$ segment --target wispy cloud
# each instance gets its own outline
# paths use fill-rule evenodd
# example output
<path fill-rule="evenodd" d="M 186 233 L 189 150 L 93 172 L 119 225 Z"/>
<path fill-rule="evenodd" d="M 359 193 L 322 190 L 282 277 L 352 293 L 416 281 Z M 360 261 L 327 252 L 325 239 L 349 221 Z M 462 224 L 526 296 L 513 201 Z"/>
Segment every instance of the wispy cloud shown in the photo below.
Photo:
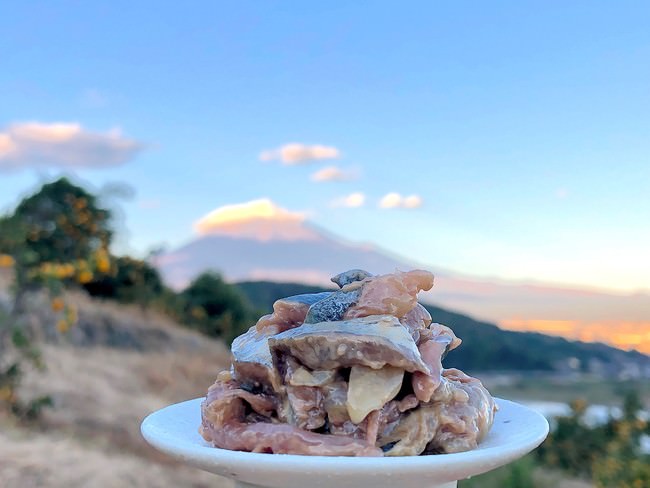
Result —
<path fill-rule="evenodd" d="M 399 208 L 414 209 L 422 206 L 423 202 L 422 198 L 418 195 L 411 195 L 404 197 L 398 193 L 394 192 L 391 192 L 382 197 L 379 203 L 379 207 L 384 209 Z"/>
<path fill-rule="evenodd" d="M 275 149 L 262 151 L 259 156 L 260 161 L 269 161 L 278 160 L 287 165 L 291 165 L 305 163 L 310 161 L 328 159 L 337 159 L 340 155 L 339 151 L 336 147 L 321 145 L 309 145 L 298 143 L 289 143 Z"/>
<path fill-rule="evenodd" d="M 105 167 L 122 164 L 132 159 L 144 147 L 140 142 L 124 137 L 118 128 L 104 133 L 86 130 L 79 123 L 51 123 L 27 122 L 12 124 L 0 131 L 0 171 L 31 167 L 50 167 L 73 168 Z"/>
<path fill-rule="evenodd" d="M 342 207 L 355 208 L 363 206 L 365 202 L 365 195 L 360 192 L 355 192 L 346 196 L 338 198 L 332 201 L 331 205 L 334 207 Z"/>
<path fill-rule="evenodd" d="M 356 179 L 358 175 L 356 171 L 350 170 L 344 170 L 336 166 L 328 166 L 317 171 L 311 175 L 311 180 L 315 182 L 343 181 L 347 181 L 351 180 Z"/>

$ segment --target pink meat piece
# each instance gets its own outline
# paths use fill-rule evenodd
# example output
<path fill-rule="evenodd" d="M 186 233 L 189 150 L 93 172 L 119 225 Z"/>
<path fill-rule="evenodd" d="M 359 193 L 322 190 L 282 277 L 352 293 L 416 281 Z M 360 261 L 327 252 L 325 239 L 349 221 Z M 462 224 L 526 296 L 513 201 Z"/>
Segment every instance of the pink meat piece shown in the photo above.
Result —
<path fill-rule="evenodd" d="M 306 303 L 299 303 L 292 301 L 287 301 L 280 299 L 275 302 L 273 306 L 273 313 L 262 316 L 258 321 L 256 325 L 257 330 L 261 331 L 269 328 L 273 335 L 300 325 L 303 323 L 309 309 L 310 305 Z"/>
<path fill-rule="evenodd" d="M 398 424 L 400 419 L 405 411 L 415 407 L 419 404 L 413 395 L 410 395 L 399 401 L 393 400 L 388 402 L 378 411 L 379 413 L 377 421 L 375 440 L 376 445 L 381 446 L 385 444 L 384 440 L 394 429 Z M 411 400 L 411 396 L 415 401 L 414 407 Z"/>
<path fill-rule="evenodd" d="M 212 405 L 217 408 L 228 409 L 230 404 L 236 401 L 244 401 L 248 403 L 255 412 L 268 417 L 277 409 L 277 402 L 274 397 L 262 393 L 258 394 L 251 393 L 238 387 L 239 385 L 233 381 L 224 382 L 217 380 L 208 390 L 205 401 L 206 405 Z M 225 408 L 220 408 L 222 403 Z"/>
<path fill-rule="evenodd" d="M 484 439 L 492 426 L 497 407 L 492 397 L 479 380 L 469 376 L 460 370 L 451 368 L 443 371 L 441 384 L 432 397 L 431 405 L 438 422 L 438 427 L 435 435 L 427 447 L 428 451 L 451 453 L 475 449 L 480 441 Z"/>
<path fill-rule="evenodd" d="M 397 401 L 397 407 L 400 413 L 404 412 L 408 410 L 416 408 L 419 404 L 419 400 L 417 398 L 414 394 L 410 394 L 406 396 L 401 400 Z"/>
<path fill-rule="evenodd" d="M 231 423 L 220 427 L 209 425 L 206 429 L 210 435 L 210 439 L 216 447 L 233 450 L 263 453 L 308 455 L 331 456 L 382 456 L 383 452 L 378 448 L 364 441 L 342 436 L 319 434 L 300 429 L 294 426 L 285 424 L 255 423 L 251 424 Z"/>
<path fill-rule="evenodd" d="M 348 383 L 345 381 L 337 381 L 323 386 L 321 389 L 324 399 L 323 403 L 327 414 L 328 425 L 330 434 L 340 436 L 346 436 L 358 439 L 367 439 L 366 419 L 359 424 L 354 424 L 350 419 L 346 406 Z"/>
<path fill-rule="evenodd" d="M 352 283 L 343 288 L 343 292 L 349 287 L 362 287 L 358 302 L 347 310 L 344 315 L 344 319 L 349 319 L 377 315 L 388 314 L 399 318 L 404 316 L 417 306 L 417 293 L 422 290 L 427 291 L 433 286 L 434 275 L 424 270 L 412 270 L 412 271 L 369 277 L 360 282 Z"/>
<path fill-rule="evenodd" d="M 365 438 L 368 443 L 372 443 L 380 447 L 386 443 L 385 440 L 392 432 L 398 424 L 404 412 L 416 408 L 420 403 L 412 393 L 401 400 L 392 400 L 386 403 L 381 409 L 372 411 L 357 428 L 354 435 L 361 436 L 365 430 Z"/>
<path fill-rule="evenodd" d="M 378 435 L 380 422 L 381 410 L 374 410 L 368 414 L 365 420 L 366 422 L 366 442 L 371 445 L 375 445 Z"/>
<path fill-rule="evenodd" d="M 437 323 L 433 323 L 425 329 L 421 330 L 421 342 L 432 340 L 448 344 L 448 351 L 452 350 L 459 346 L 462 342 L 462 340 L 456 336 L 452 329 L 444 325 Z"/>
<path fill-rule="evenodd" d="M 348 384 L 344 381 L 336 381 L 323 387 L 322 390 L 324 397 L 324 404 L 330 423 L 337 425 L 349 421 L 349 417 L 346 405 Z"/>
<path fill-rule="evenodd" d="M 429 313 L 425 307 L 418 303 L 415 307 L 400 319 L 400 323 L 407 329 L 416 343 L 420 343 L 420 337 L 421 331 L 427 328 L 432 323 L 432 319 Z"/>
<path fill-rule="evenodd" d="M 425 453 L 444 453 L 461 452 L 474 449 L 485 436 L 492 425 L 496 408 L 494 401 L 480 381 L 456 369 L 448 369 L 443 371 L 440 385 L 435 391 L 430 403 L 423 404 L 400 417 L 396 425 L 391 429 L 386 431 L 386 435 L 379 440 L 381 445 L 395 443 L 392 449 L 387 452 L 386 456 L 410 456 Z"/>
<path fill-rule="evenodd" d="M 268 417 L 275 406 L 275 402 L 267 396 L 262 394 L 254 395 L 238 388 L 235 382 L 217 382 L 209 389 L 207 399 L 201 404 L 202 422 L 200 432 L 206 441 L 210 442 L 216 447 L 233 450 L 266 453 L 336 456 L 383 456 L 382 451 L 366 442 L 348 437 L 317 434 L 304 430 L 292 425 L 275 423 L 272 418 L 269 422 L 244 423 L 247 403 L 257 412 Z"/>
<path fill-rule="evenodd" d="M 412 378 L 412 386 L 417 399 L 423 402 L 429 402 L 434 392 L 441 382 L 442 364 L 442 357 L 446 350 L 451 350 L 458 346 L 461 342 L 455 335 L 451 329 L 443 325 L 435 323 L 430 325 L 429 328 L 421 332 L 421 342 L 418 348 L 422 358 L 429 368 L 430 374 L 426 374 L 421 372 L 414 372 Z"/>
<path fill-rule="evenodd" d="M 303 386 L 286 386 L 287 397 L 293 413 L 294 422 L 298 427 L 309 430 L 313 430 L 323 426 L 325 423 L 326 412 L 324 407 L 323 396 L 321 389 L 317 387 Z"/>

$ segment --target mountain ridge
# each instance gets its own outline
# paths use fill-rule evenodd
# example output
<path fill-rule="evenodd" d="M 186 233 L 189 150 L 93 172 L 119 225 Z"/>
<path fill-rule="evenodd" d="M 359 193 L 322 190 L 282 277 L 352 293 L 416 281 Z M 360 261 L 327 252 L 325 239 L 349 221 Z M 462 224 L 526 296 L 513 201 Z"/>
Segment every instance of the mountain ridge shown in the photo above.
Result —
<path fill-rule="evenodd" d="M 207 232 L 172 251 L 156 256 L 152 261 L 168 284 L 177 289 L 184 288 L 194 277 L 207 270 L 219 271 L 228 282 L 263 280 L 288 283 L 299 282 L 326 287 L 330 277 L 346 269 L 361 268 L 377 274 L 393 272 L 397 269 L 425 268 L 433 271 L 437 278 L 433 290 L 424 294 L 425 300 L 437 303 L 448 309 L 458 310 L 513 330 L 534 330 L 554 333 L 575 339 L 606 342 L 622 348 L 638 348 L 650 353 L 650 295 L 642 293 L 620 294 L 581 288 L 558 287 L 543 283 L 511 282 L 503 280 L 492 280 L 461 274 L 436 266 L 425 266 L 374 245 L 353 243 L 302 219 L 298 224 L 317 238 L 303 239 L 255 239 L 248 237 L 225 236 Z M 293 220 L 291 226 L 298 225 Z"/>

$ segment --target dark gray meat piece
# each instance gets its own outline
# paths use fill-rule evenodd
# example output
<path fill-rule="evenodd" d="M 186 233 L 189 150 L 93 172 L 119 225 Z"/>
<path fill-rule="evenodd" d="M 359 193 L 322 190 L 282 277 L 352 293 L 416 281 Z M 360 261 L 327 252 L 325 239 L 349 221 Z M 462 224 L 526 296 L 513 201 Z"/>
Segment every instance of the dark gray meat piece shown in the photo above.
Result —
<path fill-rule="evenodd" d="M 352 269 L 339 274 L 331 278 L 331 281 L 338 285 L 340 289 L 351 283 L 364 280 L 365 278 L 373 276 L 372 274 L 364 270 L 356 269 Z"/>
<path fill-rule="evenodd" d="M 332 292 L 329 296 L 311 305 L 303 323 L 315 323 L 341 320 L 348 309 L 357 303 L 360 295 L 360 289 L 356 289 L 348 292 L 340 291 Z"/>
<path fill-rule="evenodd" d="M 347 320 L 303 325 L 276 335 L 269 339 L 269 348 L 276 367 L 282 373 L 287 356 L 292 357 L 305 366 L 312 369 L 333 369 L 350 367 L 354 365 L 362 365 L 375 369 L 379 369 L 386 365 L 397 367 L 410 372 L 418 371 L 429 375 L 429 369 L 422 359 L 416 345 L 408 331 L 401 325 L 397 318 L 387 314 Z"/>
<path fill-rule="evenodd" d="M 269 349 L 268 340 L 270 335 L 264 332 L 259 332 L 254 325 L 245 333 L 234 339 L 231 350 L 234 358 L 232 367 L 235 379 L 245 388 L 249 390 L 255 390 L 260 388 L 267 391 L 275 391 L 279 388 L 280 380 L 273 366 L 272 358 Z"/>

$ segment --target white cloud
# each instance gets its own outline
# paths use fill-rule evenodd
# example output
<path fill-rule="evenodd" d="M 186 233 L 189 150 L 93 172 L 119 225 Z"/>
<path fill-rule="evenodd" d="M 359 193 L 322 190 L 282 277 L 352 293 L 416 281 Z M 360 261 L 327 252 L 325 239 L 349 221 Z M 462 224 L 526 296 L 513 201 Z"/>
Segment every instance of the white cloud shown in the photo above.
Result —
<path fill-rule="evenodd" d="M 411 209 L 421 207 L 423 202 L 422 198 L 418 195 L 412 195 L 404 197 L 398 193 L 394 192 L 390 192 L 383 197 L 382 198 L 379 203 L 379 207 L 384 209 L 395 208 L 406 208 Z"/>
<path fill-rule="evenodd" d="M 201 235 L 223 235 L 232 237 L 253 239 L 267 241 L 271 239 L 288 240 L 311 240 L 318 239 L 318 235 L 310 226 L 305 225 L 306 213 L 290 211 L 279 206 L 267 198 L 263 198 L 239 204 L 224 205 L 210 212 L 194 223 L 194 230 Z"/>
<path fill-rule="evenodd" d="M 421 207 L 423 202 L 421 197 L 418 195 L 412 195 L 405 197 L 402 202 L 402 206 L 405 208 L 417 208 Z"/>
<path fill-rule="evenodd" d="M 299 143 L 289 143 L 275 149 L 262 151 L 259 156 L 260 161 L 266 161 L 279 160 L 286 165 L 293 165 L 315 160 L 328 159 L 335 159 L 339 157 L 340 153 L 338 149 L 332 146 L 316 145 L 307 145 Z"/>
<path fill-rule="evenodd" d="M 343 170 L 336 166 L 328 166 L 317 171 L 311 175 L 311 180 L 315 182 L 340 181 L 348 181 L 356 178 L 357 174 L 353 171 L 347 170 Z"/>
<path fill-rule="evenodd" d="M 332 207 L 342 207 L 355 208 L 363 206 L 365 202 L 365 195 L 360 192 L 355 192 L 346 196 L 335 199 L 332 203 Z"/>
<path fill-rule="evenodd" d="M 382 208 L 392 208 L 399 207 L 401 203 L 402 198 L 400 194 L 392 192 L 387 194 L 380 200 L 379 205 Z"/>
<path fill-rule="evenodd" d="M 104 167 L 122 164 L 132 159 L 144 147 L 141 143 L 132 139 L 125 138 L 117 128 L 105 133 L 94 132 L 84 129 L 79 123 L 51 123 L 27 122 L 12 124 L 0 131 L 0 171 L 29 167 L 49 167 L 72 168 Z"/>

